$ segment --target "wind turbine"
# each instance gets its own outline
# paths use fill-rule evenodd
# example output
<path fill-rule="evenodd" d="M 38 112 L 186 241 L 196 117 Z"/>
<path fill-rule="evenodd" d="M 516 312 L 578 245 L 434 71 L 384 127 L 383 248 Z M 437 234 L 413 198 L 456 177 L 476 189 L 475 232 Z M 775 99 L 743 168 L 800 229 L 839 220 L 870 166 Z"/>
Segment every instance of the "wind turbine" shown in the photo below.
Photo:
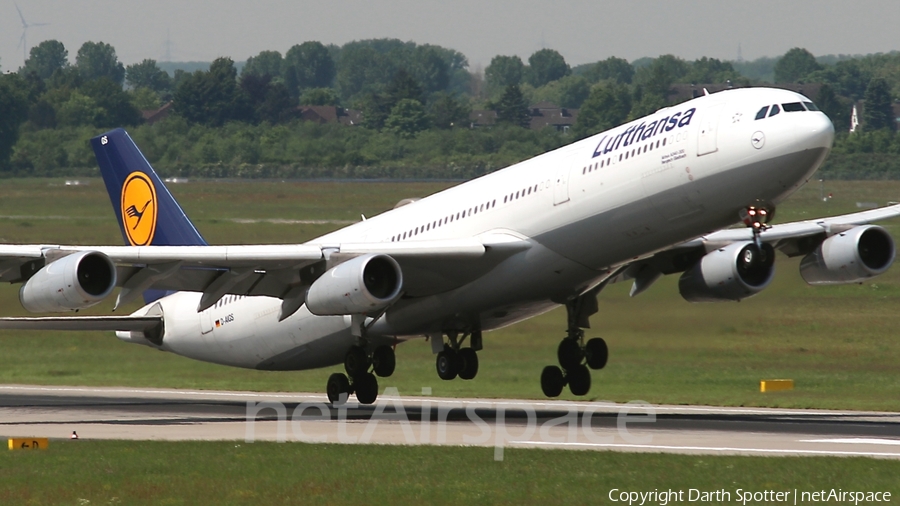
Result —
<path fill-rule="evenodd" d="M 19 46 L 21 46 L 23 51 L 23 66 L 27 56 L 27 30 L 29 27 L 40 26 L 45 26 L 49 23 L 28 23 L 25 19 L 21 11 L 16 2 L 13 2 L 17 10 L 22 23 L 22 34 L 19 42 Z"/>

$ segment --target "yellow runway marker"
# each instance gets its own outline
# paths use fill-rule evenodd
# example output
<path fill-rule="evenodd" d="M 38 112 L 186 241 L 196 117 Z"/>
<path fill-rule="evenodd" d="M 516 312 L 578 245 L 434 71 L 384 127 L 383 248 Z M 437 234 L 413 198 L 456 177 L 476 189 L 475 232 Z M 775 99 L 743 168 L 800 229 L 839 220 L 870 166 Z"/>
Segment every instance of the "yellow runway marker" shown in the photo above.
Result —
<path fill-rule="evenodd" d="M 10 438 L 8 440 L 9 450 L 29 449 L 39 449 L 44 450 L 48 448 L 49 442 L 48 438 Z"/>
<path fill-rule="evenodd" d="M 779 379 L 775 380 L 760 380 L 760 392 L 765 392 L 789 390 L 793 390 L 794 386 L 794 381 L 791 379 Z"/>

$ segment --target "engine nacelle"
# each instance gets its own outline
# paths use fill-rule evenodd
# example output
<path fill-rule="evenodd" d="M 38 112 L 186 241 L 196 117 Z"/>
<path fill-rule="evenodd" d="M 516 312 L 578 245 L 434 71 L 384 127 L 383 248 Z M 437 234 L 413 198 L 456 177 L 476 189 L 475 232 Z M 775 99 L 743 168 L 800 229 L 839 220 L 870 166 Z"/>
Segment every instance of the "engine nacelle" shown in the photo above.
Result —
<path fill-rule="evenodd" d="M 399 297 L 402 289 L 402 274 L 399 266 L 395 260 L 389 256 L 378 254 L 367 254 L 344 262 L 327 271 L 310 286 L 306 299 L 306 305 L 311 313 L 319 316 L 332 315 L 367 314 L 376 312 L 386 307 Z"/>
<path fill-rule="evenodd" d="M 765 242 L 760 250 L 752 241 L 731 244 L 708 253 L 693 267 L 685 272 L 679 280 L 679 291 L 682 297 L 689 302 L 737 301 L 755 295 L 769 285 L 774 275 L 774 248 Z"/>
<path fill-rule="evenodd" d="M 884 273 L 893 263 L 895 256 L 895 248 L 894 241 L 886 230 L 879 226 L 866 225 L 856 227 L 828 238 L 812 253 L 803 258 L 800 265 L 800 274 L 806 282 L 813 285 L 855 283 Z"/>
<path fill-rule="evenodd" d="M 68 255 L 45 266 L 32 276 L 20 289 L 19 298 L 23 307 L 30 312 L 63 312 L 86 308 L 97 304 L 111 293 L 116 285 L 117 278 L 115 265 L 107 256 L 99 252 L 86 251 Z"/>

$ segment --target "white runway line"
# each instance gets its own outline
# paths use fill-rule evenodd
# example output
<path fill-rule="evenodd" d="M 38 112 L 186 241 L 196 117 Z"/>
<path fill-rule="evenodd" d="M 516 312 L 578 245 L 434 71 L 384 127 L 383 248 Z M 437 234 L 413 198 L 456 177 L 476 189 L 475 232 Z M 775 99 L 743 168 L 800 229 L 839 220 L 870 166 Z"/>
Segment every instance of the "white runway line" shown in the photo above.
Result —
<path fill-rule="evenodd" d="M 817 443 L 826 443 L 849 444 L 860 444 L 883 445 L 891 445 L 900 446 L 900 440 L 886 439 L 862 438 L 836 438 L 832 439 L 821 439 L 801 440 L 798 442 Z"/>
<path fill-rule="evenodd" d="M 609 448 L 661 450 L 679 451 L 683 452 L 690 451 L 744 453 L 776 454 L 785 455 L 797 454 L 804 455 L 845 456 L 888 457 L 899 458 L 900 453 L 876 452 L 834 451 L 790 449 L 741 448 L 733 447 L 685 446 L 614 443 L 597 443 L 563 442 L 558 443 L 535 441 L 509 441 L 508 444 L 512 444 L 550 447 L 557 446 L 595 448 Z"/>

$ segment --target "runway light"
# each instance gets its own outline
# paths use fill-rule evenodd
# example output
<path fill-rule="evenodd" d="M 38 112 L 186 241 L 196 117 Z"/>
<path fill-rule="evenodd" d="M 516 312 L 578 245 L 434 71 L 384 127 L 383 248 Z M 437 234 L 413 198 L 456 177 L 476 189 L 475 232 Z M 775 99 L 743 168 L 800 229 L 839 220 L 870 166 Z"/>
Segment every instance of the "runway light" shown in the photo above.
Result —
<path fill-rule="evenodd" d="M 49 442 L 48 438 L 9 438 L 8 441 L 9 450 L 15 450 L 26 449 L 24 450 L 39 449 L 44 450 L 48 448 Z"/>
<path fill-rule="evenodd" d="M 760 380 L 760 392 L 765 392 L 789 390 L 793 390 L 794 386 L 794 381 L 791 379 L 778 379 L 774 380 Z"/>

